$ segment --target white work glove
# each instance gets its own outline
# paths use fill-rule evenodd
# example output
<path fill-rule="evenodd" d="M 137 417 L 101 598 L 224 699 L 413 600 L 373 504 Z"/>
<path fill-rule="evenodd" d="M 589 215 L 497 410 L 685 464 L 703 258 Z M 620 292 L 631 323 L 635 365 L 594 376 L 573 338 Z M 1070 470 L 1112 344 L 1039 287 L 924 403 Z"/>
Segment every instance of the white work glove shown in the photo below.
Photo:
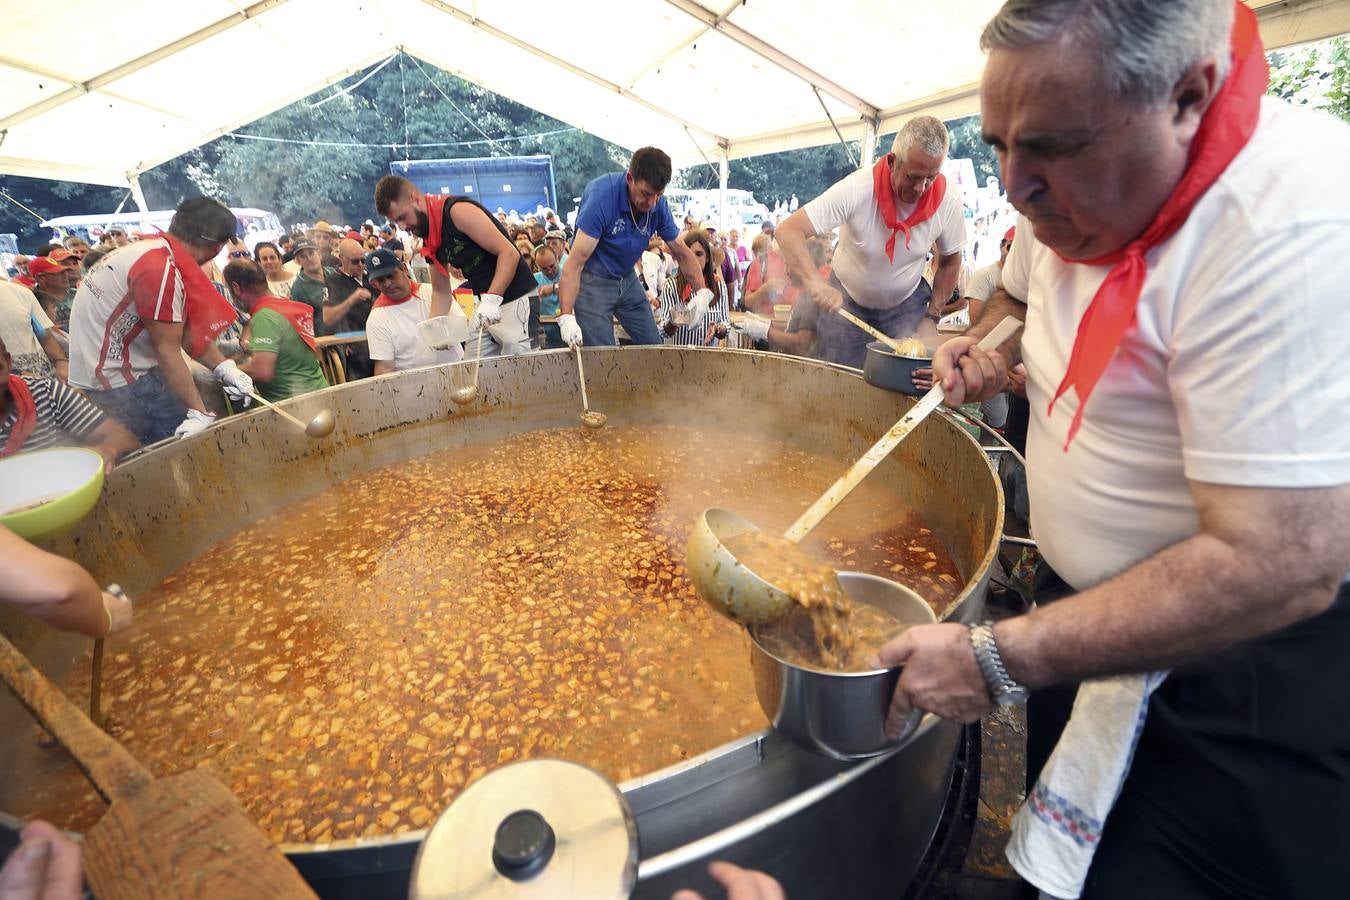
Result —
<path fill-rule="evenodd" d="M 174 431 L 176 437 L 188 437 L 204 430 L 215 422 L 215 415 L 192 409 L 188 409 L 186 417 Z"/>
<path fill-rule="evenodd" d="M 573 314 L 563 314 L 558 316 L 557 321 L 559 327 L 561 339 L 570 347 L 579 347 L 583 345 L 583 334 Z"/>
<path fill-rule="evenodd" d="M 705 287 L 693 295 L 688 306 L 691 314 L 691 325 L 698 323 L 707 312 L 713 299 L 713 291 Z"/>
<path fill-rule="evenodd" d="M 754 318 L 748 318 L 743 321 L 732 326 L 738 331 L 755 341 L 767 341 L 771 324 L 769 320 Z"/>
<path fill-rule="evenodd" d="M 470 332 L 476 332 L 482 328 L 498 323 L 501 319 L 502 315 L 500 308 L 504 298 L 498 294 L 484 293 L 479 296 L 475 309 L 474 315 L 470 323 Z"/>
<path fill-rule="evenodd" d="M 226 395 L 232 403 L 238 404 L 246 408 L 252 401 L 252 395 L 255 389 L 254 383 L 250 376 L 243 372 L 232 359 L 226 359 L 214 368 L 214 375 L 221 384 Z"/>

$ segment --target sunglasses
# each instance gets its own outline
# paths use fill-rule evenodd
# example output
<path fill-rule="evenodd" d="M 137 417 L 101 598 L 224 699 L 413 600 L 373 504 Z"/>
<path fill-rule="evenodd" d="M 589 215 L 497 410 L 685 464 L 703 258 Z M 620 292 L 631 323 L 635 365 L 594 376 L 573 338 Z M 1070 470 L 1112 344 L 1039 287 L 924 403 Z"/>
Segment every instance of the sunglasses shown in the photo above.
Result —
<path fill-rule="evenodd" d="M 232 259 L 237 258 L 245 258 L 250 256 L 249 251 L 232 251 L 228 254 L 228 258 Z"/>

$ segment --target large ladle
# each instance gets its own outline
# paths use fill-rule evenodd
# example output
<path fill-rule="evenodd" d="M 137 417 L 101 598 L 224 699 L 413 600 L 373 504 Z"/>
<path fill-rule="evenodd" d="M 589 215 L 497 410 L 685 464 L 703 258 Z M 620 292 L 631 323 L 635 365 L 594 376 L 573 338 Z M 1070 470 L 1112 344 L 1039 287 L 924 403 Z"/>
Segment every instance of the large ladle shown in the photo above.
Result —
<path fill-rule="evenodd" d="M 331 409 L 323 409 L 312 418 L 310 422 L 306 423 L 255 392 L 251 392 L 251 396 L 263 405 L 274 411 L 300 428 L 311 438 L 323 438 L 328 436 L 334 431 L 336 423 L 334 415 Z"/>
<path fill-rule="evenodd" d="M 581 351 L 580 346 L 574 346 L 578 369 L 581 393 L 583 402 L 583 411 L 580 417 L 582 424 L 588 428 L 597 429 L 603 426 L 607 419 L 606 415 L 589 409 Z"/>
<path fill-rule="evenodd" d="M 450 397 L 455 404 L 462 406 L 472 403 L 477 396 L 478 376 L 481 359 L 484 330 L 480 323 L 472 384 L 461 387 L 455 388 L 450 392 Z"/>
<path fill-rule="evenodd" d="M 204 769 L 196 769 L 158 780 L 118 742 L 98 728 L 10 642 L 0 636 L 0 679 L 69 753 L 111 808 L 83 839 L 84 873 L 95 895 L 104 900 L 198 897 L 277 898 L 314 898 L 313 892 L 263 831 L 249 817 L 234 795 Z"/>
<path fill-rule="evenodd" d="M 885 344 L 899 355 L 907 355 L 902 350 L 900 341 L 888 335 L 856 316 L 841 307 L 836 312 L 841 317 Z"/>
<path fill-rule="evenodd" d="M 704 511 L 694 525 L 689 538 L 686 566 L 699 593 L 714 608 L 736 621 L 749 625 L 775 620 L 790 611 L 795 602 L 790 596 L 740 563 L 724 544 L 726 540 L 745 532 L 759 529 L 750 521 L 727 510 L 714 507 Z M 788 541 L 799 542 L 821 521 L 945 399 L 942 384 L 936 384 L 790 526 L 784 536 Z M 989 353 L 1017 332 L 1022 322 L 1007 316 L 977 346 Z"/>

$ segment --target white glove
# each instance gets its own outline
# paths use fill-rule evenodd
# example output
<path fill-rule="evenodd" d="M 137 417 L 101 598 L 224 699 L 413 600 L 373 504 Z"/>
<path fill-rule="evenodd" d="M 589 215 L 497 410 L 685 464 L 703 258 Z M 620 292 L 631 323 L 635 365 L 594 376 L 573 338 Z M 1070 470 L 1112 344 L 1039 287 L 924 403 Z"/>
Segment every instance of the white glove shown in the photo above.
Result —
<path fill-rule="evenodd" d="M 501 320 L 502 314 L 500 308 L 504 298 L 500 295 L 486 293 L 479 295 L 474 315 L 470 323 L 470 331 L 475 332 L 484 327 L 495 324 Z"/>
<path fill-rule="evenodd" d="M 583 334 L 573 314 L 563 314 L 558 316 L 557 321 L 559 327 L 561 339 L 570 347 L 579 347 L 583 345 Z"/>
<path fill-rule="evenodd" d="M 691 314 L 691 319 L 690 324 L 697 324 L 706 313 L 713 298 L 713 294 L 712 290 L 705 287 L 697 292 L 693 295 L 688 306 Z"/>
<path fill-rule="evenodd" d="M 215 415 L 192 409 L 188 409 L 186 417 L 175 430 L 175 437 L 188 437 L 204 430 L 215 422 Z"/>
<path fill-rule="evenodd" d="M 214 368 L 214 375 L 221 384 L 226 395 L 232 403 L 236 403 L 246 407 L 252 402 L 252 394 L 255 389 L 254 383 L 250 376 L 243 372 L 232 359 L 226 359 Z"/>
<path fill-rule="evenodd" d="M 732 326 L 739 332 L 749 337 L 755 341 L 767 341 L 771 324 L 769 320 L 748 317 L 745 321 Z"/>

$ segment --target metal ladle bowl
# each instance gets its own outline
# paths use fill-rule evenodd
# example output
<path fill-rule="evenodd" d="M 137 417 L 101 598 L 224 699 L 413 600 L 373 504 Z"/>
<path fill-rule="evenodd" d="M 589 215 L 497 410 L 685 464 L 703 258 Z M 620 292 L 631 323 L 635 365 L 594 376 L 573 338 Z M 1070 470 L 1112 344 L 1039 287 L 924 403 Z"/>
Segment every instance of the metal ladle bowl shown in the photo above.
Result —
<path fill-rule="evenodd" d="M 325 408 L 315 415 L 305 428 L 305 433 L 312 438 L 323 438 L 328 436 L 335 430 L 336 422 L 333 410 Z"/>
<path fill-rule="evenodd" d="M 477 394 L 477 388 L 473 385 L 468 385 L 453 389 L 450 393 L 450 399 L 457 405 L 464 406 L 473 402 Z"/>
<path fill-rule="evenodd" d="M 594 411 L 584 411 L 580 417 L 582 424 L 586 427 L 594 429 L 602 428 L 607 420 L 607 416 L 602 413 Z"/>
<path fill-rule="evenodd" d="M 686 567 L 700 596 L 720 613 L 738 622 L 748 625 L 772 621 L 781 617 L 793 608 L 795 602 L 788 594 L 754 573 L 727 549 L 725 541 L 740 534 L 760 530 L 752 522 L 726 509 L 714 507 L 706 510 L 696 520 L 689 537 L 686 558 Z"/>

